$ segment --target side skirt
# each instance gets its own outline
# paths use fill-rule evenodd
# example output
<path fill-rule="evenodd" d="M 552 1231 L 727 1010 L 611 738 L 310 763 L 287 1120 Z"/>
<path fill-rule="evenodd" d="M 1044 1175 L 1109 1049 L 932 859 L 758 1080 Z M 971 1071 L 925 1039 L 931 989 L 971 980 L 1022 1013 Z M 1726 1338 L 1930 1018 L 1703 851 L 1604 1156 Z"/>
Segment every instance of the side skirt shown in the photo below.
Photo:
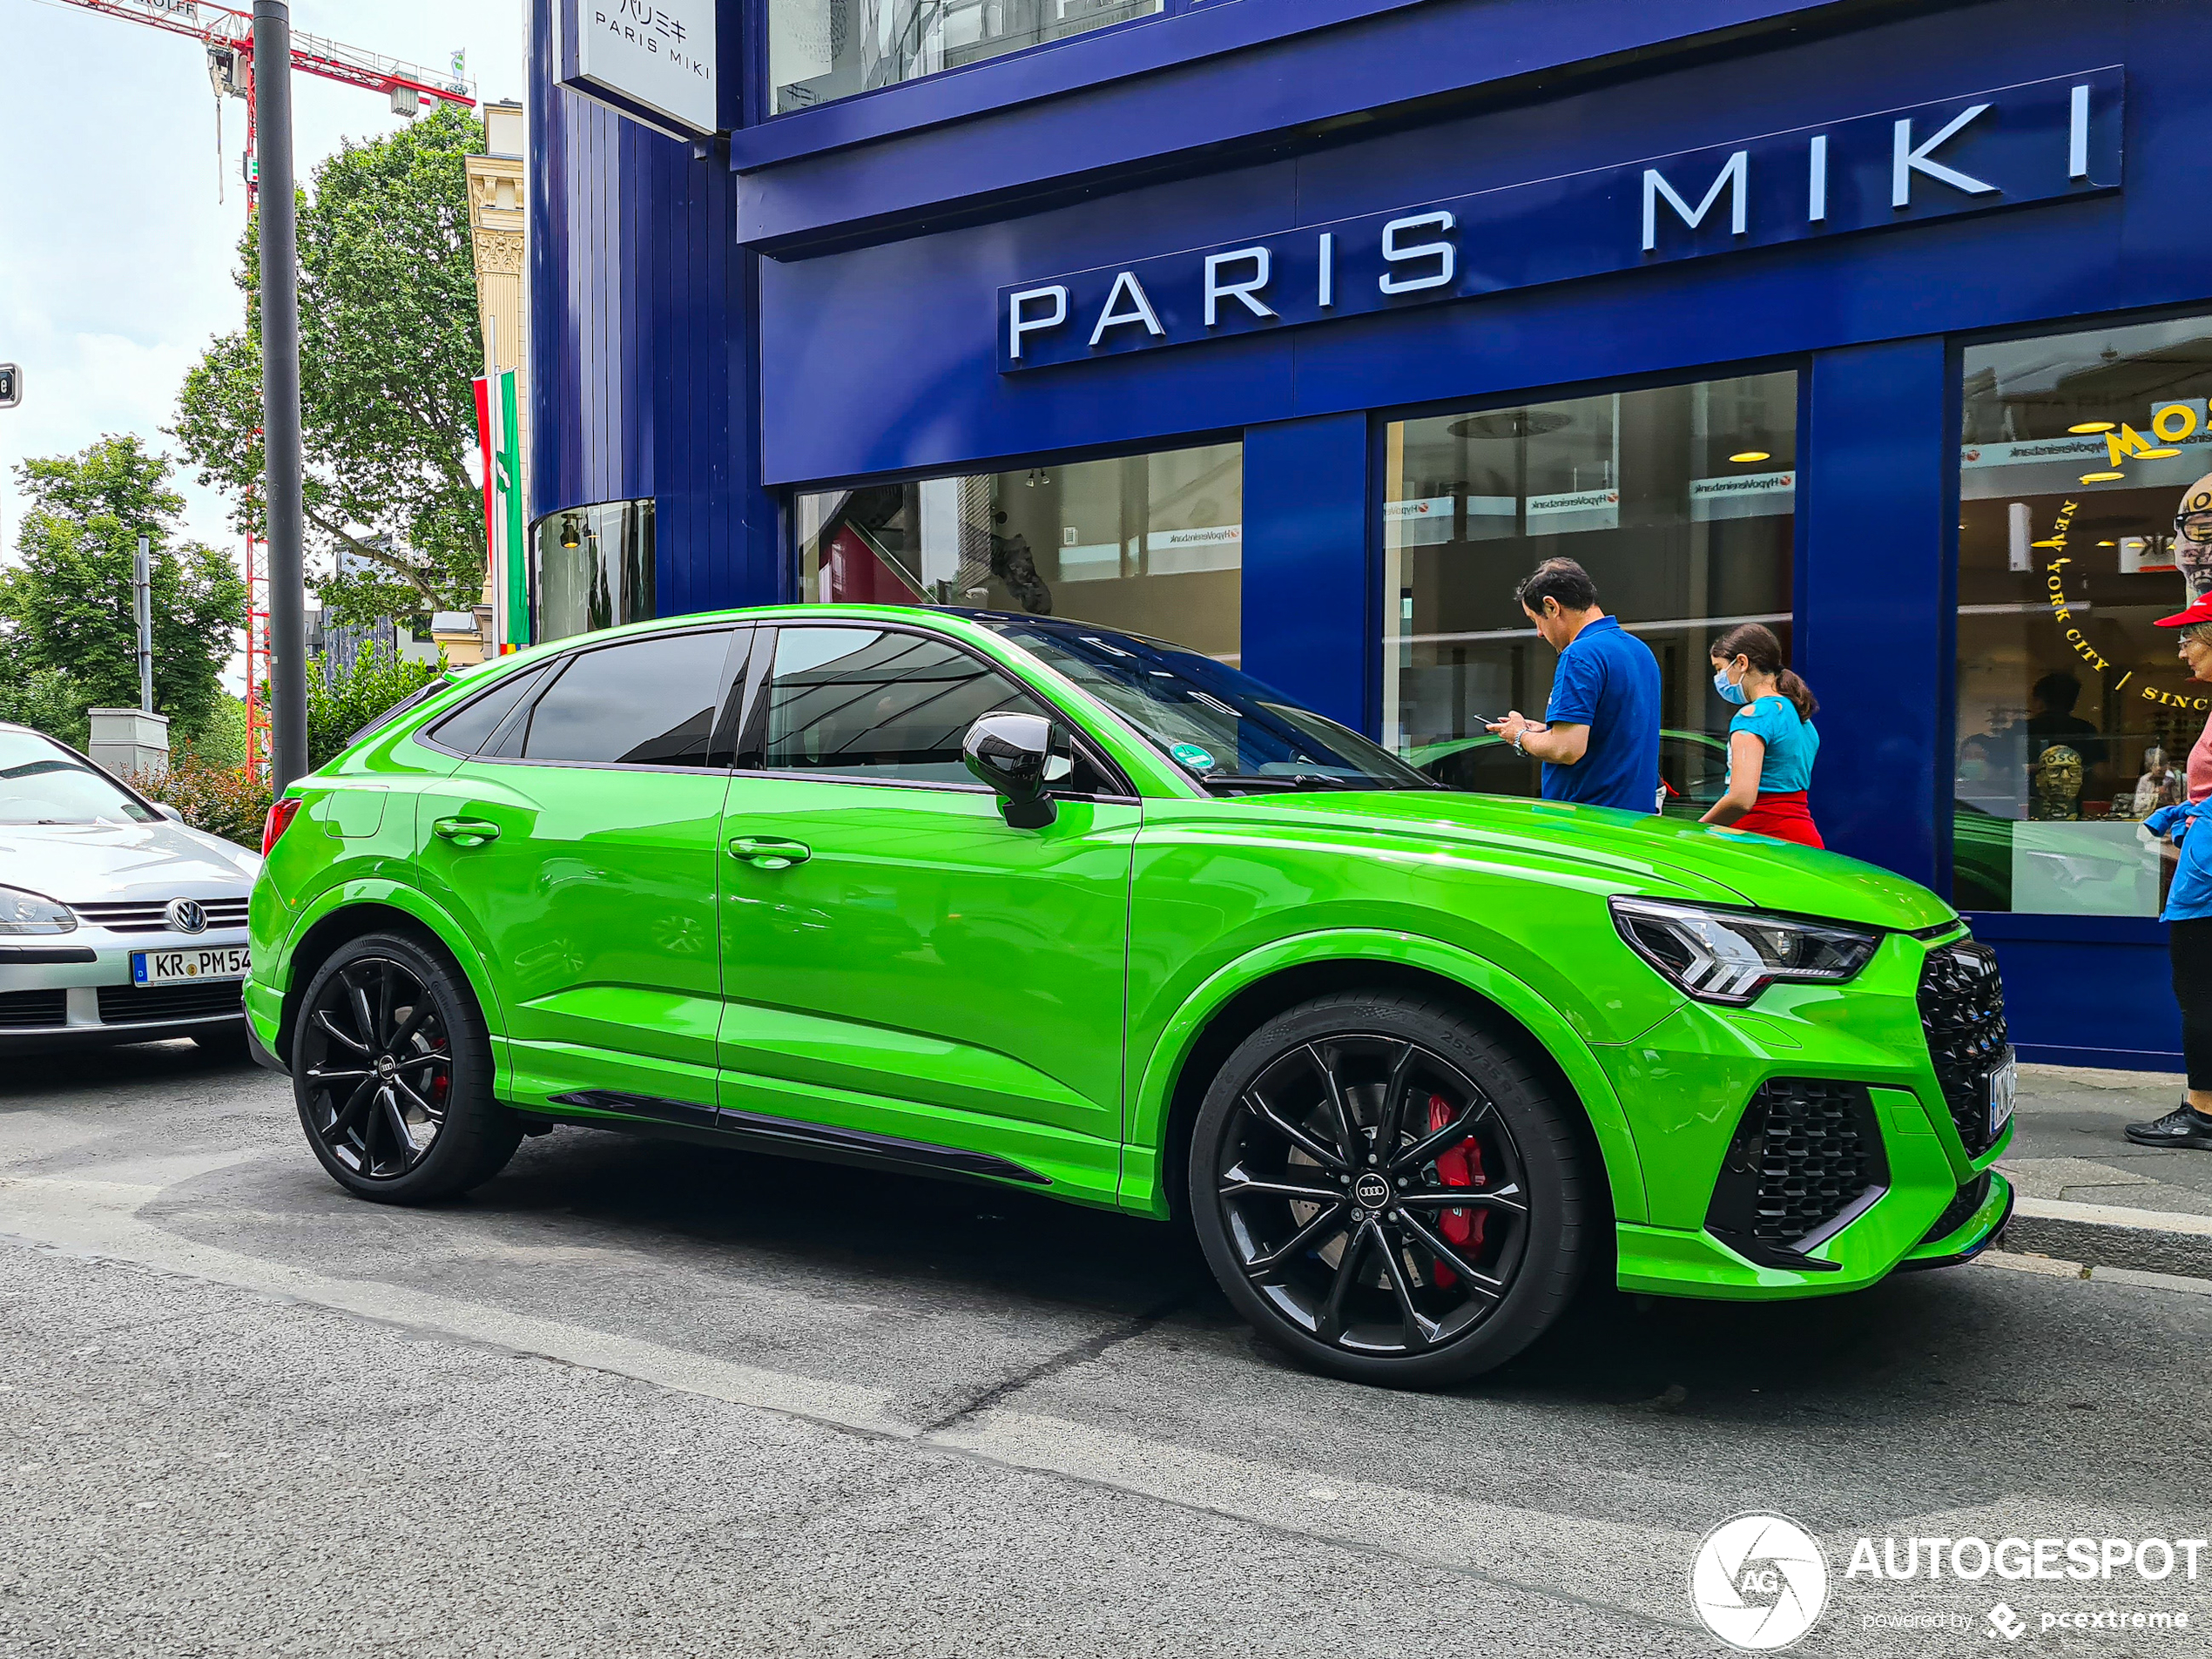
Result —
<path fill-rule="evenodd" d="M 1049 1188 L 1049 1177 L 997 1155 L 923 1143 L 884 1135 L 617 1091 L 590 1089 L 552 1096 L 551 1103 L 622 1115 L 633 1122 L 590 1120 L 587 1126 L 663 1133 L 703 1144 L 742 1145 L 769 1153 L 865 1166 L 895 1167 L 938 1177 L 998 1180 Z M 577 1123 L 579 1119 L 548 1120 Z"/>

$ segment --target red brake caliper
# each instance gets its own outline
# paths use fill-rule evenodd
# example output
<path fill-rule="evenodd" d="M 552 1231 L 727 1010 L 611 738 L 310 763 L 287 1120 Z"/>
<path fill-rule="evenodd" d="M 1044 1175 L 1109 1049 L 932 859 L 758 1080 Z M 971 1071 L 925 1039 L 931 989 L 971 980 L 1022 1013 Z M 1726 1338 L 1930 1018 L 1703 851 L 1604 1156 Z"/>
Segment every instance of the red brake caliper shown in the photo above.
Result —
<path fill-rule="evenodd" d="M 1480 1147 L 1471 1136 L 1439 1155 L 1434 1161 L 1440 1179 L 1447 1187 L 1479 1187 L 1483 1182 Z M 1487 1213 L 1461 1208 L 1442 1211 L 1440 1230 L 1447 1241 L 1470 1252 L 1481 1249 Z M 1428 1100 L 1428 1132 L 1433 1134 L 1451 1122 L 1453 1109 L 1442 1096 L 1432 1094 Z M 1441 1289 L 1456 1283 L 1456 1272 L 1439 1262 L 1433 1268 L 1434 1283 Z"/>

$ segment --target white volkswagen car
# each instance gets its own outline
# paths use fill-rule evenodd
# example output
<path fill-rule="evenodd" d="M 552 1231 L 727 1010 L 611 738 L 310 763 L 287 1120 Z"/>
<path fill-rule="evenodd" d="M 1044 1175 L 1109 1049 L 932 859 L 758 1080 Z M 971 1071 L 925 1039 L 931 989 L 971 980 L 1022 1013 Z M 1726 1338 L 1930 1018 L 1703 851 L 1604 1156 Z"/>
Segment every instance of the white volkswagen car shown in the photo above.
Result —
<path fill-rule="evenodd" d="M 246 1057 L 241 988 L 248 963 L 246 921 L 249 891 L 262 860 L 246 848 L 183 825 L 174 808 L 149 800 L 74 751 L 29 728 L 0 722 L 0 1051 L 68 1042 L 118 1043 L 187 1036 L 213 1053 Z"/>

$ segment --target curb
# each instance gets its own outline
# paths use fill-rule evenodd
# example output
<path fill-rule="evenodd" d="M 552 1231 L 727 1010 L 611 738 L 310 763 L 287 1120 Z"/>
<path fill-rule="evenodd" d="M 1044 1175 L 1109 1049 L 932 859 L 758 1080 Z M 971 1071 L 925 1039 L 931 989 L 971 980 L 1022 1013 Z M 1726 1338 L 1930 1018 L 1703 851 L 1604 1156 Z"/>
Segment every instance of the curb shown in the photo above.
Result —
<path fill-rule="evenodd" d="M 2019 1199 L 2001 1244 L 2007 1251 L 2040 1254 L 2078 1263 L 2200 1278 L 2212 1278 L 2212 1217 L 2024 1197 Z"/>

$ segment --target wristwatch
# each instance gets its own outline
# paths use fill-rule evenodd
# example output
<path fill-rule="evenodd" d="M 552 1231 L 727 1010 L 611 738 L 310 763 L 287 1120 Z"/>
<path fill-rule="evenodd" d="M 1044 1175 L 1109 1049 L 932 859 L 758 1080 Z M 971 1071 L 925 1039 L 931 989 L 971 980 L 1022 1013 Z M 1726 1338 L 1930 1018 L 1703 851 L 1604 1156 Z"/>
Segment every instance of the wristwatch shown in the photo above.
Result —
<path fill-rule="evenodd" d="M 1525 758 L 1526 752 L 1523 746 L 1523 739 L 1530 727 L 1526 725 L 1516 730 L 1511 740 L 1512 745 L 1517 754 L 1521 754 Z"/>

